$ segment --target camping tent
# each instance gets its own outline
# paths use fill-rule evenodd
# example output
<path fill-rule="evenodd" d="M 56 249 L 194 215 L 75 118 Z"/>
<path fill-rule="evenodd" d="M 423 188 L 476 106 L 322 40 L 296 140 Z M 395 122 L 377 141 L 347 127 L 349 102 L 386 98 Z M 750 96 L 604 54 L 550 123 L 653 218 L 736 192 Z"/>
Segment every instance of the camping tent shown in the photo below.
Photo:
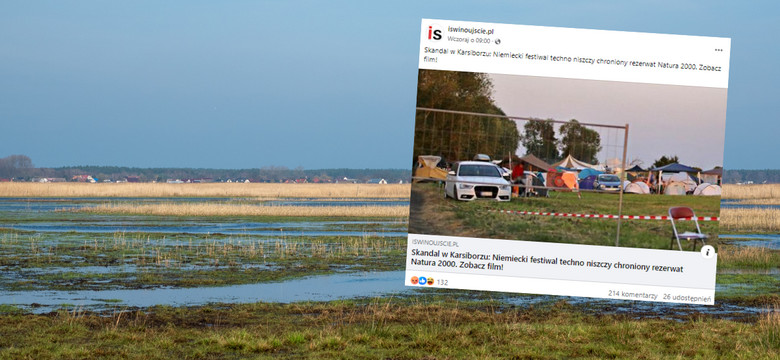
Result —
<path fill-rule="evenodd" d="M 570 189 L 578 188 L 577 175 L 577 173 L 573 172 L 564 172 L 561 176 L 566 187 Z"/>
<path fill-rule="evenodd" d="M 634 166 L 626 170 L 628 172 L 642 172 L 647 171 L 643 169 L 638 165 L 634 165 Z"/>
<path fill-rule="evenodd" d="M 594 183 L 597 178 L 597 176 L 593 175 L 587 177 L 580 180 L 579 183 L 579 188 L 582 189 L 588 190 L 592 190 L 596 187 L 594 187 Z"/>
<path fill-rule="evenodd" d="M 676 182 L 670 182 L 665 186 L 664 193 L 666 195 L 686 195 L 686 186 L 684 183 Z"/>
<path fill-rule="evenodd" d="M 567 189 L 565 188 L 571 189 L 578 188 L 577 177 L 577 173 L 572 171 L 553 171 L 548 173 L 547 182 L 547 186 L 550 187 L 560 188 Z"/>
<path fill-rule="evenodd" d="M 715 184 L 720 184 L 723 172 L 723 168 L 714 168 L 709 170 L 701 172 L 701 180 L 706 183 Z"/>
<path fill-rule="evenodd" d="M 685 191 L 688 192 L 693 191 L 698 183 L 694 178 L 686 173 L 677 173 L 675 174 L 665 174 L 662 178 L 665 184 L 676 182 L 681 183 L 685 186 Z"/>
<path fill-rule="evenodd" d="M 654 168 L 649 171 L 657 171 L 659 179 L 663 180 L 663 172 L 677 172 L 692 173 L 700 171 L 688 166 L 677 163 L 673 163 L 663 166 Z M 694 189 L 697 182 L 694 180 Z M 660 189 L 661 182 L 657 183 Z"/>
<path fill-rule="evenodd" d="M 642 182 L 635 182 L 630 184 L 625 188 L 624 192 L 628 193 L 641 194 L 648 194 L 650 193 L 650 189 L 649 187 L 646 183 Z"/>
<path fill-rule="evenodd" d="M 686 189 L 686 192 L 690 192 L 694 190 L 697 186 L 697 181 L 692 177 L 688 174 L 684 172 L 672 174 L 664 174 L 662 178 L 665 184 L 670 184 L 668 183 L 676 182 L 684 184 Z"/>
<path fill-rule="evenodd" d="M 710 196 L 719 196 L 722 194 L 722 190 L 720 186 L 707 183 L 701 183 L 694 191 L 693 195 Z"/>
<path fill-rule="evenodd" d="M 597 176 L 604 173 L 602 172 L 594 169 L 588 168 L 580 171 L 578 175 L 579 179 L 584 179 L 591 176 Z"/>
<path fill-rule="evenodd" d="M 554 167 L 564 167 L 566 168 L 580 170 L 588 168 L 594 168 L 594 165 L 586 163 L 582 161 L 578 160 L 571 155 L 568 155 L 566 158 L 559 162 L 552 165 Z"/>
<path fill-rule="evenodd" d="M 422 181 L 428 179 L 438 179 L 445 180 L 447 176 L 447 171 L 436 166 L 441 160 L 441 156 L 426 155 L 418 156 L 418 168 L 415 169 L 414 177 L 415 177 L 414 181 Z"/>

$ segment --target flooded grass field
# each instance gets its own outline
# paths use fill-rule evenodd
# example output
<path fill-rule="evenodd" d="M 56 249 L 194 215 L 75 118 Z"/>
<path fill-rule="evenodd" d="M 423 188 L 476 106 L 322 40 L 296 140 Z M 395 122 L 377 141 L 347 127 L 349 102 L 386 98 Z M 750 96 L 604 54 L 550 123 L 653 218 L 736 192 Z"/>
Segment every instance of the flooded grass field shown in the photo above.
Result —
<path fill-rule="evenodd" d="M 183 357 L 264 356 L 311 354 L 326 357 L 340 357 L 348 347 L 356 357 L 378 355 L 369 348 L 385 348 L 405 336 L 421 346 L 438 346 L 431 336 L 455 336 L 457 353 L 475 348 L 463 343 L 472 337 L 522 329 L 533 332 L 542 331 L 625 333 L 635 331 L 647 334 L 650 326 L 659 326 L 670 331 L 692 331 L 689 324 L 699 324 L 696 331 L 740 334 L 733 346 L 754 346 L 758 355 L 772 354 L 778 342 L 778 302 L 780 252 L 775 235 L 747 234 L 721 237 L 715 306 L 706 306 L 408 287 L 403 286 L 408 218 L 367 216 L 166 216 L 81 211 L 99 205 L 213 204 L 218 205 L 322 207 L 408 207 L 408 198 L 369 197 L 359 198 L 91 197 L 0 198 L 0 330 L 15 334 L 0 340 L 0 356 L 34 357 L 38 354 L 83 358 L 103 354 L 132 357 L 148 357 L 152 348 L 163 347 Z M 544 345 L 535 340 L 535 345 L 562 352 L 555 341 Z M 405 355 L 415 353 L 416 346 L 398 345 Z M 691 354 L 715 354 L 717 349 L 704 347 Z M 627 347 L 600 355 L 629 354 Z M 667 341 L 662 333 L 652 333 L 656 341 Z M 594 339 L 602 348 L 612 339 Z M 472 322 L 454 322 L 454 318 L 472 318 Z M 445 316 L 451 320 L 435 320 L 431 314 Z M 171 344 L 159 342 L 161 338 L 177 339 Z M 685 344 L 674 342 L 672 348 L 686 348 Z M 25 347 L 12 345 L 24 338 Z M 494 351 L 516 351 L 499 347 Z"/>
<path fill-rule="evenodd" d="M 0 200 L 0 285 L 6 290 L 22 291 L 47 290 L 113 290 L 216 286 L 256 283 L 332 273 L 393 270 L 402 266 L 405 249 L 406 221 L 402 218 L 363 218 L 257 217 L 147 216 L 63 211 L 93 206 L 106 199 L 86 198 L 65 198 L 51 199 L 7 198 Z M 209 198 L 111 198 L 111 203 L 173 202 L 224 203 L 238 200 Z M 359 199 L 354 206 L 397 204 L 403 201 L 380 199 Z M 341 206 L 349 206 L 350 201 L 334 201 Z M 322 206 L 317 201 L 311 206 Z"/>
<path fill-rule="evenodd" d="M 328 206 L 402 206 L 409 202 L 401 199 L 373 198 L 347 199 L 263 199 L 203 197 L 177 198 L 17 198 L 0 198 L 0 286 L 3 290 L 0 302 L 39 313 L 70 306 L 99 310 L 120 306 L 140 308 L 156 305 L 199 305 L 214 303 L 325 301 L 386 295 L 409 296 L 428 296 L 435 293 L 406 288 L 402 284 L 406 244 L 406 218 L 368 218 L 209 216 L 161 216 L 122 214 L 104 214 L 74 211 L 104 203 L 177 203 L 222 204 L 234 202 L 263 205 Z M 740 238 L 722 244 L 722 271 L 718 278 L 718 298 L 729 302 L 715 307 L 682 307 L 678 305 L 652 304 L 640 312 L 634 303 L 571 298 L 566 301 L 586 308 L 617 313 L 633 311 L 642 314 L 667 313 L 674 316 L 695 312 L 714 313 L 731 312 L 734 318 L 760 313 L 764 302 L 777 300 L 768 295 L 777 294 L 779 274 L 775 271 L 779 254 L 772 239 Z M 492 293 L 454 292 L 456 297 L 468 302 L 476 297 L 488 297 L 515 306 L 557 301 L 555 297 Z"/>

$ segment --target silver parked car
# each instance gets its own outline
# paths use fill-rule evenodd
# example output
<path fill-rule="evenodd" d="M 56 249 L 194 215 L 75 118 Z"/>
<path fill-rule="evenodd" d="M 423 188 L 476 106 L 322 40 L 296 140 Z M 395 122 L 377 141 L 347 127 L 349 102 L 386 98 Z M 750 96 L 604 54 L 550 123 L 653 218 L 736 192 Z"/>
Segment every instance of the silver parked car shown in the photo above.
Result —
<path fill-rule="evenodd" d="M 452 171 L 449 172 L 445 182 L 445 196 L 453 198 L 458 200 L 469 201 L 479 198 L 494 199 L 500 201 L 510 201 L 511 195 L 511 183 L 503 177 L 503 170 L 498 166 L 491 163 L 479 161 L 464 161 L 455 164 Z"/>

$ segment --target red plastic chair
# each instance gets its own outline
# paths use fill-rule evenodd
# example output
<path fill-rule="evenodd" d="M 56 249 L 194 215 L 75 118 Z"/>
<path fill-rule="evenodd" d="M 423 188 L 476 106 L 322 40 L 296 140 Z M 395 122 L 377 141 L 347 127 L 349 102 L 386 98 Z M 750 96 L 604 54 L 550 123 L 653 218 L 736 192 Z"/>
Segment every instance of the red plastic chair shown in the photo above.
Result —
<path fill-rule="evenodd" d="M 702 233 L 695 214 L 691 208 L 687 207 L 673 207 L 669 209 L 669 215 L 673 228 L 673 234 L 672 241 L 670 245 L 671 250 L 673 246 L 675 239 L 681 252 L 682 248 L 680 241 L 681 239 L 691 241 L 693 242 L 693 246 L 692 250 L 696 250 L 696 242 L 701 241 L 703 246 L 708 236 Z M 684 218 L 690 218 L 695 223 L 697 232 L 686 231 L 682 233 L 678 232 L 675 222 L 676 219 L 682 219 Z"/>

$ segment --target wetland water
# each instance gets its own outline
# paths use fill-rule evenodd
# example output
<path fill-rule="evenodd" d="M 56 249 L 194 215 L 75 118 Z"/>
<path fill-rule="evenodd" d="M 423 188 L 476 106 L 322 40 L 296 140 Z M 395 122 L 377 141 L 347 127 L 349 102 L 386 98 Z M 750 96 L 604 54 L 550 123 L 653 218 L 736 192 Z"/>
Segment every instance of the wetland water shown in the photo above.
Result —
<path fill-rule="evenodd" d="M 194 217 L 106 215 L 58 211 L 106 203 L 226 202 L 247 200 L 215 198 L 110 198 L 48 199 L 0 198 L 0 250 L 7 259 L 14 255 L 19 259 L 5 261 L 0 268 L 0 303 L 17 305 L 35 312 L 46 312 L 65 306 L 104 309 L 166 305 L 199 305 L 216 302 L 224 303 L 321 301 L 382 296 L 446 295 L 451 299 L 492 299 L 508 305 L 526 306 L 546 302 L 564 300 L 599 313 L 623 313 L 636 317 L 677 317 L 700 312 L 733 317 L 747 316 L 761 312 L 763 308 L 722 303 L 712 306 L 702 306 L 529 295 L 412 288 L 403 286 L 403 262 L 405 250 L 406 222 L 395 219 L 274 219 L 266 221 L 256 217 Z M 192 272 L 205 272 L 205 276 L 223 276 L 227 273 L 247 270 L 274 272 L 300 268 L 301 263 L 320 255 L 331 272 L 324 275 L 303 272 L 283 281 L 250 279 L 250 283 L 227 282 L 228 285 L 212 286 L 195 285 L 177 286 L 165 282 L 137 286 L 121 285 L 152 271 L 167 271 L 169 262 L 179 276 Z M 314 201 L 297 199 L 271 202 L 275 205 L 326 206 L 404 205 L 409 202 L 374 199 L 355 201 Z M 778 236 L 740 236 L 739 245 L 777 248 Z M 322 248 L 285 250 L 291 240 L 301 244 L 327 238 Z M 208 251 L 228 254 L 201 261 L 203 252 L 187 248 L 200 245 Z M 733 270 L 722 274 L 745 274 L 778 277 L 777 271 L 752 272 Z M 13 281 L 23 282 L 38 281 L 31 289 L 5 287 Z M 242 243 L 266 248 L 262 257 L 251 257 L 249 248 Z M 396 248 L 370 247 L 384 239 L 396 239 Z M 718 284 L 717 292 L 740 290 L 742 284 Z M 80 281 L 91 282 L 90 286 L 73 291 L 63 290 Z M 350 241 L 355 245 L 327 255 L 321 255 Z M 394 265 L 384 267 L 389 271 L 379 271 L 376 263 L 389 261 Z M 357 263 L 343 263 L 354 252 L 361 260 Z M 170 249 L 171 258 L 160 260 L 166 249 Z M 69 277 L 51 280 L 64 273 Z"/>

